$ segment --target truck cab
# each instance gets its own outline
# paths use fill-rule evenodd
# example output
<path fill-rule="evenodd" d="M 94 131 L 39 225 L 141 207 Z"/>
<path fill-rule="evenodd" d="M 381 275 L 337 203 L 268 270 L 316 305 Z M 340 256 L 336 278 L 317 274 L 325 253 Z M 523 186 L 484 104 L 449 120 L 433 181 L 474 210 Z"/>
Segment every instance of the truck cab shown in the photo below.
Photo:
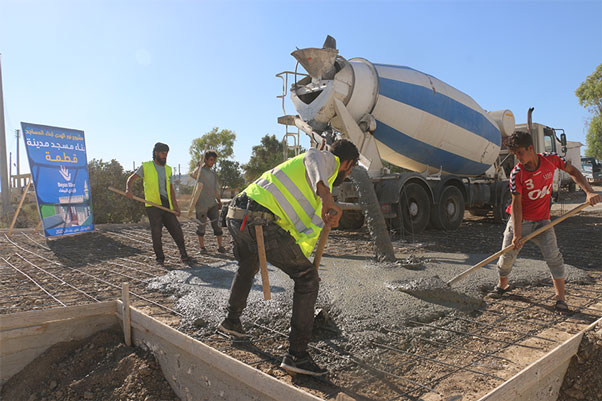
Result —
<path fill-rule="evenodd" d="M 583 172 L 584 177 L 588 180 L 589 184 L 598 185 L 602 184 L 602 162 L 598 160 L 593 157 L 581 157 L 581 168 Z"/>

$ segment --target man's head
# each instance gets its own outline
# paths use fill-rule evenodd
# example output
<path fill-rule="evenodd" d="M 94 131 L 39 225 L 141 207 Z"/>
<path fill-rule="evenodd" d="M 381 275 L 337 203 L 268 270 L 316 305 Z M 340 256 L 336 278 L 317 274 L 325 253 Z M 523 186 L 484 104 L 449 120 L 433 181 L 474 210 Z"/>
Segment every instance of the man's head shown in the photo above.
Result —
<path fill-rule="evenodd" d="M 166 163 L 167 155 L 169 151 L 169 146 L 166 144 L 159 142 L 157 142 L 154 147 L 153 152 L 153 160 L 158 164 L 164 166 Z"/>
<path fill-rule="evenodd" d="M 213 150 L 207 150 L 204 154 L 203 160 L 206 167 L 211 168 L 212 168 L 216 161 L 217 157 L 217 153 Z"/>
<path fill-rule="evenodd" d="M 509 150 L 513 153 L 520 163 L 528 168 L 533 168 L 537 166 L 537 155 L 534 150 L 532 138 L 529 133 L 522 131 L 516 131 L 510 137 L 507 145 Z M 534 162 L 536 166 L 532 166 Z"/>
<path fill-rule="evenodd" d="M 339 158 L 340 165 L 337 177 L 332 185 L 336 186 L 340 185 L 351 172 L 354 166 L 356 166 L 359 158 L 359 152 L 356 146 L 351 142 L 345 139 L 341 139 L 334 142 L 330 147 L 330 152 Z"/>

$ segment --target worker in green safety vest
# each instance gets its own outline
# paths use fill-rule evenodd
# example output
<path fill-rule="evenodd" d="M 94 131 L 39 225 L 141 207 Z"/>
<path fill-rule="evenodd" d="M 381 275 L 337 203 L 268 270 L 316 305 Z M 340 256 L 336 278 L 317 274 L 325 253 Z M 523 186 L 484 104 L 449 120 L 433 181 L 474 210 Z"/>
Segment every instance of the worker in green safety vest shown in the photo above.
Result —
<path fill-rule="evenodd" d="M 176 216 L 180 216 L 180 210 L 177 202 L 174 188 L 171 181 L 172 175 L 172 168 L 166 162 L 169 146 L 158 141 L 153 148 L 153 160 L 145 162 L 128 178 L 126 185 L 126 196 L 133 198 L 131 187 L 134 181 L 143 177 L 145 200 L 161 205 L 166 208 L 174 210 L 175 214 L 147 204 L 145 209 L 150 223 L 152 242 L 157 262 L 160 266 L 164 266 L 165 257 L 162 245 L 162 228 L 165 226 L 177 245 L 180 253 L 182 262 L 189 265 L 193 262 L 187 254 L 185 247 L 184 236 L 179 222 Z"/>
<path fill-rule="evenodd" d="M 226 318 L 218 327 L 219 331 L 232 337 L 243 338 L 247 336 L 241 324 L 240 317 L 245 307 L 254 277 L 259 269 L 259 264 L 255 231 L 253 226 L 259 224 L 263 226 L 266 255 L 269 262 L 289 275 L 294 281 L 293 309 L 289 339 L 289 351 L 284 357 L 281 367 L 290 372 L 316 376 L 324 375 L 328 372 L 317 365 L 306 350 L 311 338 L 315 305 L 319 286 L 318 272 L 308 259 L 324 226 L 337 227 L 343 210 L 334 202 L 331 192 L 333 187 L 342 183 L 357 163 L 360 154 L 352 141 L 338 140 L 329 146 L 329 151 L 314 149 L 291 159 L 266 172 L 233 200 L 228 208 L 226 223 L 232 237 L 234 255 L 238 262 L 238 269 L 232 283 Z"/>

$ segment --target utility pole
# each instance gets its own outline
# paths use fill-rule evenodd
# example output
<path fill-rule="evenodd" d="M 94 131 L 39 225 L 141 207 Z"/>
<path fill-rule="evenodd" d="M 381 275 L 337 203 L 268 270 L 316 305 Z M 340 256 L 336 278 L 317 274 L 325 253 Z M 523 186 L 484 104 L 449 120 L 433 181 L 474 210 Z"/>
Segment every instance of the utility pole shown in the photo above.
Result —
<path fill-rule="evenodd" d="M 20 188 L 22 188 L 20 174 L 20 141 L 19 143 L 20 137 L 20 130 L 16 128 L 16 173 L 18 177 L 19 175 L 18 181 L 18 185 L 16 185 Z"/>
<path fill-rule="evenodd" d="M 4 108 L 3 99 L 2 81 L 1 58 L 0 59 L 0 181 L 1 193 L 2 213 L 2 217 L 7 223 L 10 211 L 10 197 L 11 191 L 8 179 L 7 160 L 6 147 L 5 126 Z"/>

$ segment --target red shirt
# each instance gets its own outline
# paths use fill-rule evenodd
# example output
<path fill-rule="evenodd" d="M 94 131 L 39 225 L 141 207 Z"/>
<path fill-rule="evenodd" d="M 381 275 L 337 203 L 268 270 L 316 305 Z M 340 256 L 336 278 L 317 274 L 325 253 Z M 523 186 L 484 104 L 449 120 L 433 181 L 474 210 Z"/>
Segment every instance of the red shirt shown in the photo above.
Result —
<path fill-rule="evenodd" d="M 538 154 L 539 161 L 539 165 L 535 171 L 527 171 L 522 164 L 518 163 L 511 172 L 509 185 L 510 189 L 513 194 L 522 194 L 522 211 L 524 220 L 537 221 L 550 218 L 550 201 L 552 189 L 554 173 L 557 168 L 564 169 L 567 163 L 564 158 L 554 153 L 545 153 L 543 154 Z M 511 213 L 511 204 L 505 212 Z"/>

